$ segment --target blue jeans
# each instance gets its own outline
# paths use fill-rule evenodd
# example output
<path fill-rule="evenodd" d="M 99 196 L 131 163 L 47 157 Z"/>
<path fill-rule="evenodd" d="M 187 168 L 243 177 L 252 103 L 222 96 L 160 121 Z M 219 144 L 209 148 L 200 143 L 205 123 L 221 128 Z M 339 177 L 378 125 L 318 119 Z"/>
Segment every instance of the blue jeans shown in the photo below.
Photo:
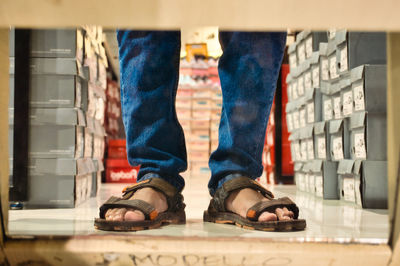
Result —
<path fill-rule="evenodd" d="M 117 34 L 119 46 L 121 84 L 121 98 L 123 119 L 127 138 L 127 151 L 130 164 L 141 166 L 138 176 L 138 182 L 153 177 L 162 178 L 181 190 L 184 186 L 184 180 L 180 174 L 187 169 L 187 157 L 183 130 L 177 119 L 175 105 L 176 94 L 178 83 L 181 40 L 179 31 L 125 31 L 119 30 Z M 286 33 L 278 32 L 220 32 L 220 42 L 223 52 L 218 67 L 223 97 L 223 104 L 219 129 L 219 146 L 211 155 L 209 161 L 211 176 L 208 186 L 211 195 L 225 182 L 239 175 L 243 175 L 254 179 L 262 175 L 262 154 L 266 129 L 286 42 Z"/>

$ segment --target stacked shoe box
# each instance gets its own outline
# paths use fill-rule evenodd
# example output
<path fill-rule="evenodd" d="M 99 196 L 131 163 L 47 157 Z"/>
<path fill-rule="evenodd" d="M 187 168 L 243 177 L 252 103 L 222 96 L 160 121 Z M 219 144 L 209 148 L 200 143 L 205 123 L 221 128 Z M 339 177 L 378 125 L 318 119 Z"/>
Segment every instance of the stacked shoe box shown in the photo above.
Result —
<path fill-rule="evenodd" d="M 96 196 L 101 184 L 101 172 L 104 171 L 103 160 L 104 160 L 105 142 L 106 131 L 105 130 L 105 115 L 107 99 L 106 91 L 107 87 L 107 71 L 108 63 L 105 50 L 102 44 L 103 40 L 103 32 L 101 27 L 97 26 L 85 26 L 84 47 L 84 65 L 88 71 L 88 106 L 86 114 L 86 119 L 87 125 L 85 129 L 85 148 L 84 157 L 92 159 L 96 167 L 96 171 L 92 175 L 92 189 L 91 196 Z"/>
<path fill-rule="evenodd" d="M 91 156 L 86 156 L 85 143 L 85 134 L 88 123 L 84 113 L 88 110 L 88 71 L 82 66 L 84 62 L 85 39 L 85 30 L 81 28 L 73 30 L 31 30 L 30 69 L 30 124 L 29 147 L 28 199 L 23 206 L 30 208 L 55 207 L 72 207 L 81 203 L 92 194 L 93 188 L 93 173 L 102 170 L 101 163 L 92 160 Z M 12 162 L 14 112 L 13 107 L 14 97 L 14 31 L 11 31 L 10 56 L 10 106 L 9 117 L 10 131 L 9 138 L 10 162 Z M 91 130 L 98 132 L 102 130 L 96 124 L 89 123 Z M 102 157 L 100 151 L 96 149 L 96 157 Z"/>
<path fill-rule="evenodd" d="M 296 161 L 296 179 L 299 190 L 308 191 L 326 199 L 340 199 L 358 204 L 366 208 L 386 208 L 387 187 L 386 168 L 386 64 L 385 33 L 372 33 L 350 32 L 340 30 L 330 35 L 327 42 L 319 44 L 319 51 L 314 51 L 310 59 L 305 59 L 301 64 L 298 58 L 303 58 L 301 49 L 297 47 L 306 33 L 299 34 L 298 41 L 289 47 L 289 55 L 291 66 L 291 75 L 287 80 L 292 101 L 287 107 L 288 115 L 288 127 L 290 122 L 292 149 L 292 153 Z M 301 97 L 302 89 L 299 85 L 298 81 L 302 74 L 307 72 L 309 63 L 311 67 L 313 92 L 306 92 L 305 99 L 307 107 L 307 127 L 313 126 L 313 130 L 302 128 L 301 117 L 302 105 L 297 98 Z M 301 146 L 309 137 L 313 138 L 314 152 L 313 157 L 307 145 Z M 307 150 L 307 157 L 303 154 Z"/>
<path fill-rule="evenodd" d="M 192 174 L 209 173 L 208 161 L 211 150 L 211 147 L 218 145 L 218 129 L 220 114 L 222 103 L 222 96 L 219 87 L 218 79 L 216 79 L 216 69 L 217 61 L 210 59 L 207 61 L 200 59 L 187 62 L 184 58 L 181 63 L 179 86 L 176 99 L 176 108 L 179 121 L 185 133 L 188 156 L 189 168 Z"/>
<path fill-rule="evenodd" d="M 108 79 L 107 81 L 106 100 L 105 128 L 106 132 L 109 138 L 117 138 L 120 129 L 118 120 L 120 119 L 121 115 L 120 91 L 119 85 L 116 81 Z"/>

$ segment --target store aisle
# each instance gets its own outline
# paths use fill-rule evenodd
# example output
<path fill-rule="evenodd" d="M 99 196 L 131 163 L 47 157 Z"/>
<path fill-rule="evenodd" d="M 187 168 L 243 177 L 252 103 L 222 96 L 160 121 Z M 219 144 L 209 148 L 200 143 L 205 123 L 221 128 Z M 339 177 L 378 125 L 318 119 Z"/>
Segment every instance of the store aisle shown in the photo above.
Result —
<path fill-rule="evenodd" d="M 300 208 L 300 216 L 307 219 L 307 230 L 300 232 L 281 233 L 253 231 L 227 225 L 219 225 L 202 222 L 202 212 L 207 206 L 210 198 L 206 189 L 207 176 L 186 177 L 187 183 L 184 193 L 188 220 L 187 225 L 170 225 L 160 229 L 136 232 L 121 233 L 97 231 L 93 226 L 93 219 L 98 216 L 98 206 L 112 194 L 118 195 L 124 186 L 120 184 L 103 184 L 99 198 L 93 198 L 74 209 L 13 210 L 9 213 L 9 230 L 11 235 L 80 235 L 103 234 L 123 234 L 165 236 L 226 237 L 266 238 L 273 238 L 280 241 L 289 240 L 312 242 L 338 242 L 342 243 L 353 242 L 381 244 L 387 242 L 389 226 L 387 211 L 377 210 L 364 210 L 354 205 L 337 200 L 329 201 L 319 199 L 307 193 L 296 191 L 296 186 L 276 186 L 271 188 L 277 197 L 288 195 L 296 201 Z"/>

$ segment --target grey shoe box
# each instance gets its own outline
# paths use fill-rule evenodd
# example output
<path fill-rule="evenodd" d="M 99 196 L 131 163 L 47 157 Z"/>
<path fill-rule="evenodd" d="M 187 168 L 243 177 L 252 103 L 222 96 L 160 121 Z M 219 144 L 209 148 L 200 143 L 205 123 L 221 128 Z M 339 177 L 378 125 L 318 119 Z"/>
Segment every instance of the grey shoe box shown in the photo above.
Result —
<path fill-rule="evenodd" d="M 314 51 L 310 59 L 310 66 L 312 74 L 312 87 L 315 88 L 320 88 L 321 73 L 320 68 L 320 56 L 319 51 L 316 51 L 315 53 Z"/>
<path fill-rule="evenodd" d="M 355 174 L 354 167 L 354 160 L 343 160 L 339 162 L 338 167 L 337 174 L 338 172 L 339 191 L 340 199 L 344 201 L 361 204 L 361 196 L 359 192 L 361 190 L 357 189 L 356 190 L 357 184 L 359 189 L 360 182 L 360 178 L 359 173 Z M 358 162 L 358 165 L 361 165 L 361 162 Z M 356 195 L 357 190 L 358 194 Z M 356 179 L 358 180 L 356 183 Z"/>
<path fill-rule="evenodd" d="M 299 130 L 295 130 L 294 133 L 293 131 L 289 137 L 290 142 L 291 140 L 291 146 L 292 160 L 295 162 L 301 162 L 303 157 L 302 158 L 300 143 L 300 137 Z"/>
<path fill-rule="evenodd" d="M 301 65 L 301 66 L 296 69 L 298 69 L 297 78 L 297 93 L 299 97 L 303 96 L 305 93 L 304 73 L 305 68 L 303 63 L 302 65 Z"/>
<path fill-rule="evenodd" d="M 318 51 L 319 49 L 319 45 L 321 42 L 325 42 L 325 44 L 328 40 L 327 33 L 325 32 L 320 32 L 312 31 L 306 30 L 308 31 L 304 31 L 304 37 L 303 37 L 305 44 L 305 53 L 306 59 L 308 59 L 312 57 L 313 52 Z"/>
<path fill-rule="evenodd" d="M 314 160 L 315 156 L 314 155 L 314 129 L 313 125 L 309 125 L 304 128 L 300 129 L 301 146 L 301 150 L 303 161 L 305 161 Z"/>
<path fill-rule="evenodd" d="M 87 158 L 92 158 L 93 154 L 94 137 L 95 131 L 94 119 L 87 115 L 86 116 L 86 126 L 84 129 L 84 157 Z"/>
<path fill-rule="evenodd" d="M 337 162 L 326 161 L 320 160 L 314 160 L 312 163 L 312 171 L 314 175 L 315 181 L 315 195 L 322 198 L 327 199 L 339 199 L 338 188 L 337 168 L 338 164 Z"/>
<path fill-rule="evenodd" d="M 351 134 L 350 143 L 351 159 L 372 160 L 382 161 L 387 160 L 387 130 L 386 132 L 387 123 L 386 114 L 371 113 L 363 112 L 357 112 L 352 115 L 350 119 L 350 128 Z"/>
<path fill-rule="evenodd" d="M 32 158 L 80 158 L 83 156 L 84 148 L 83 128 L 86 124 L 84 114 L 80 109 L 64 108 L 47 109 L 31 108 L 30 111 L 30 124 L 29 147 L 29 156 Z M 13 142 L 12 138 L 13 134 L 14 114 L 12 109 L 9 113 L 9 147 L 10 155 L 13 156 Z"/>
<path fill-rule="evenodd" d="M 292 76 L 290 72 L 286 77 L 287 89 L 288 101 L 290 102 L 294 100 L 293 98 L 292 87 Z"/>
<path fill-rule="evenodd" d="M 352 69 L 364 64 L 386 64 L 386 32 L 349 32 L 346 30 L 341 30 L 336 33 L 335 41 L 337 46 L 337 61 L 338 69 L 340 74 L 346 73 Z"/>
<path fill-rule="evenodd" d="M 365 111 L 375 113 L 386 113 L 386 95 L 387 79 L 386 75 L 387 73 L 385 65 L 363 65 L 358 67 L 351 70 L 351 86 L 353 91 L 354 111 Z"/>
<path fill-rule="evenodd" d="M 54 58 L 75 58 L 81 62 L 83 62 L 84 42 L 84 33 L 82 29 L 39 29 L 35 30 L 31 30 L 31 44 L 30 53 L 31 57 Z M 15 57 L 15 31 L 14 29 L 10 31 L 10 56 Z"/>
<path fill-rule="evenodd" d="M 331 83 L 329 87 L 329 91 L 330 95 L 326 97 L 327 100 L 329 96 L 331 98 L 332 108 L 332 119 L 341 119 L 343 118 L 342 111 L 342 104 L 341 93 L 340 80 L 336 80 L 336 81 Z"/>
<path fill-rule="evenodd" d="M 321 84 L 321 88 L 320 90 L 322 94 L 322 120 L 327 121 L 331 120 L 334 118 L 333 107 L 333 99 L 331 96 L 331 83 L 329 82 L 322 82 Z"/>
<path fill-rule="evenodd" d="M 350 159 L 350 147 L 349 124 L 349 119 L 341 119 L 339 120 L 333 120 L 329 122 L 330 146 L 331 161 L 339 161 L 345 159 Z"/>
<path fill-rule="evenodd" d="M 329 72 L 330 80 L 333 81 L 339 79 L 340 77 L 337 65 L 336 45 L 336 42 L 333 40 L 328 42 L 327 53 L 329 61 Z"/>
<path fill-rule="evenodd" d="M 93 158 L 99 159 L 103 159 L 104 155 L 105 145 L 105 139 L 106 133 L 103 126 L 99 123 L 101 122 L 97 120 L 94 120 L 94 124 L 93 143 Z"/>
<path fill-rule="evenodd" d="M 361 190 L 362 204 L 363 208 L 380 209 L 388 209 L 388 192 L 387 161 L 362 161 L 361 166 Z"/>
<path fill-rule="evenodd" d="M 349 76 L 347 77 L 343 77 L 340 82 L 340 98 L 341 98 L 340 102 L 340 106 L 341 114 L 340 118 L 346 117 L 350 117 L 352 114 L 354 110 L 353 105 L 353 94 L 351 84 L 351 80 Z M 335 119 L 337 119 L 336 116 Z"/>
<path fill-rule="evenodd" d="M 64 158 L 52 159 L 30 158 L 29 162 L 28 185 L 28 200 L 24 204 L 24 208 L 72 208 L 83 202 L 86 196 L 81 192 L 88 190 L 88 187 L 83 184 L 89 181 L 81 182 L 95 170 L 92 161 L 87 159 L 68 159 Z M 12 173 L 12 159 L 10 159 L 10 173 Z"/>
<path fill-rule="evenodd" d="M 297 46 L 296 47 L 297 61 L 298 65 L 301 65 L 306 59 L 306 52 L 305 48 L 304 31 L 297 34 L 296 39 Z"/>
<path fill-rule="evenodd" d="M 298 190 L 306 192 L 305 191 L 307 190 L 306 185 L 305 174 L 303 171 L 303 163 L 295 163 L 294 167 L 295 175 L 295 180 L 296 186 Z"/>
<path fill-rule="evenodd" d="M 314 140 L 315 158 L 317 159 L 326 160 L 330 160 L 331 156 L 329 150 L 330 152 L 330 141 L 329 126 L 329 122 L 321 121 L 323 122 L 318 122 L 314 124 Z"/>
<path fill-rule="evenodd" d="M 338 171 L 339 189 L 341 199 L 347 201 L 355 203 L 365 208 L 380 209 L 387 209 L 388 192 L 387 175 L 387 161 L 376 161 L 344 160 L 339 163 Z"/>
<path fill-rule="evenodd" d="M 297 61 L 297 55 L 296 50 L 297 46 L 297 42 L 291 43 L 288 47 L 289 63 L 290 71 L 291 72 L 298 66 Z"/>
<path fill-rule="evenodd" d="M 307 109 L 305 105 L 304 98 L 305 97 L 302 97 L 300 109 L 299 107 L 299 124 L 300 128 L 302 128 L 306 127 L 306 122 L 307 120 L 306 115 Z"/>
<path fill-rule="evenodd" d="M 293 118 L 294 103 L 291 101 L 289 101 L 286 105 L 285 109 L 286 111 L 286 118 L 288 130 L 289 132 L 293 132 L 294 129 Z"/>
<path fill-rule="evenodd" d="M 30 106 L 38 108 L 71 108 L 76 107 L 86 111 L 88 102 L 88 84 L 84 69 L 81 66 L 75 59 L 63 58 L 30 58 L 31 69 L 30 92 Z M 9 107 L 14 107 L 14 73 L 15 69 L 14 58 L 10 58 L 10 66 L 9 70 L 10 76 L 10 98 Z"/>
<path fill-rule="evenodd" d="M 312 194 L 315 194 L 315 176 L 313 172 L 312 171 L 312 162 L 306 162 L 308 163 L 304 163 L 302 171 L 303 171 L 304 175 L 304 190 Z"/>
<path fill-rule="evenodd" d="M 306 92 L 305 98 L 306 106 L 307 124 L 312 124 L 316 122 L 322 121 L 322 95 L 319 89 L 318 88 L 314 88 L 309 91 Z"/>
<path fill-rule="evenodd" d="M 328 48 L 328 43 L 320 43 L 319 49 L 320 57 L 320 77 L 321 77 L 320 82 L 321 90 L 322 88 L 324 83 L 328 83 L 330 79 L 329 68 Z"/>
<path fill-rule="evenodd" d="M 304 85 L 305 91 L 306 93 L 311 90 L 313 89 L 312 80 L 312 71 L 310 66 L 310 62 L 311 61 L 307 60 L 304 67 Z"/>
<path fill-rule="evenodd" d="M 101 186 L 101 174 L 104 170 L 104 166 L 102 162 L 102 160 L 93 160 L 95 170 L 92 174 L 91 192 L 90 196 L 92 197 L 96 197 L 98 194 L 100 190 Z"/>

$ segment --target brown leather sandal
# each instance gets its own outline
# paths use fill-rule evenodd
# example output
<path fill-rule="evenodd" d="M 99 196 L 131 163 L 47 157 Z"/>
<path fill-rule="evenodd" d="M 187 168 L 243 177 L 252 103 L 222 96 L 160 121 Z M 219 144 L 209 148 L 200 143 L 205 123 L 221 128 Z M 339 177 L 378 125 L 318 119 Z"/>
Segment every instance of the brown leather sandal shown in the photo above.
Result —
<path fill-rule="evenodd" d="M 151 178 L 127 187 L 123 190 L 123 194 L 122 198 L 114 197 L 109 198 L 100 208 L 100 218 L 95 218 L 94 225 L 96 229 L 111 231 L 134 231 L 159 228 L 161 226 L 165 224 L 183 224 L 186 222 L 185 207 L 182 194 L 174 187 L 167 182 L 159 178 Z M 165 212 L 159 213 L 157 211 L 153 206 L 146 202 L 139 199 L 129 200 L 137 190 L 145 187 L 149 187 L 161 192 L 165 195 L 168 204 L 168 208 Z M 112 209 L 115 208 L 126 208 L 140 210 L 145 216 L 145 220 L 141 221 L 109 221 L 105 219 L 105 215 L 108 209 Z"/>
<path fill-rule="evenodd" d="M 204 212 L 203 221 L 208 222 L 227 224 L 235 224 L 235 225 L 246 229 L 268 231 L 293 231 L 304 230 L 306 226 L 306 221 L 303 219 L 298 219 L 299 210 L 295 203 L 287 197 L 275 199 L 273 194 L 262 186 L 257 182 L 247 177 L 239 177 L 224 183 L 222 187 L 217 190 L 214 196 L 211 200 L 207 211 Z M 237 214 L 230 211 L 225 208 L 225 201 L 232 192 L 243 188 L 250 188 L 259 192 L 269 199 L 269 201 L 261 201 L 252 206 L 247 212 L 247 217 L 245 218 Z M 259 222 L 258 219 L 261 214 L 266 211 L 269 212 L 274 213 L 277 208 L 283 208 L 285 207 L 294 213 L 294 219 L 289 221 L 277 221 Z"/>

